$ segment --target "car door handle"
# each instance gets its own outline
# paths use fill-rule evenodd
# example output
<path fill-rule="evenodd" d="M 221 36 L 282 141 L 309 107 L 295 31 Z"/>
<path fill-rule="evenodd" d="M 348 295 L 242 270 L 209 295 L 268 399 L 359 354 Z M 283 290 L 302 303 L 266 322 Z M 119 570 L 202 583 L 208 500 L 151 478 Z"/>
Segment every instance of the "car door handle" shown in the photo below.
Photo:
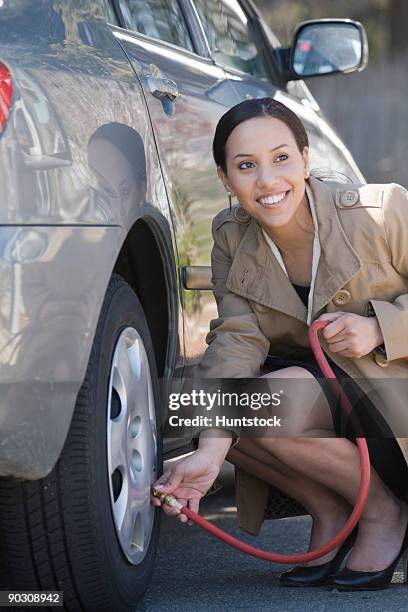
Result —
<path fill-rule="evenodd" d="M 174 101 L 180 97 L 180 94 L 176 83 L 170 79 L 163 77 L 156 77 L 149 73 L 146 75 L 147 83 L 148 87 L 152 95 L 160 99 L 167 97 L 172 101 Z"/>

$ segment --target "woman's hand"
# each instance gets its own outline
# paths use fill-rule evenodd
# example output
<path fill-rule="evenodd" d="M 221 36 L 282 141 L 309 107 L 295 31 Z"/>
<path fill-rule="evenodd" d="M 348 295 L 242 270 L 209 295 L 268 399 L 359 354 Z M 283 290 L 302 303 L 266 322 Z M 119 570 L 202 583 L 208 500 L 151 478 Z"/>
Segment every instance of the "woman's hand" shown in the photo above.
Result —
<path fill-rule="evenodd" d="M 322 331 L 323 337 L 327 342 L 331 352 L 344 356 L 349 357 L 359 358 L 369 353 L 384 342 L 381 330 L 376 317 L 367 317 L 345 312 L 335 312 L 322 314 L 317 320 L 330 322 Z"/>
<path fill-rule="evenodd" d="M 152 486 L 161 493 L 174 495 L 181 504 L 198 513 L 200 500 L 215 481 L 231 443 L 231 437 L 226 439 L 214 438 L 200 438 L 198 450 L 184 458 L 173 463 Z M 177 517 L 181 522 L 187 522 L 188 518 L 176 508 L 164 504 L 163 509 L 166 514 Z M 151 504 L 158 506 L 162 505 L 159 499 L 151 495 Z"/>

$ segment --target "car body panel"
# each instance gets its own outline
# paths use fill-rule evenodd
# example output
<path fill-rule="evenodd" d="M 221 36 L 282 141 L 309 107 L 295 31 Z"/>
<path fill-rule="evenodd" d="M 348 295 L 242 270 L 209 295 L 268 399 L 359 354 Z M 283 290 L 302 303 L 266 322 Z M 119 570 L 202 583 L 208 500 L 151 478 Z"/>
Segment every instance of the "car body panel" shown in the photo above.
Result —
<path fill-rule="evenodd" d="M 178 385 L 203 353 L 210 320 L 217 316 L 215 302 L 210 291 L 191 291 L 181 288 L 178 271 L 184 265 L 209 266 L 212 242 L 210 221 L 218 211 L 228 205 L 225 189 L 217 179 L 211 153 L 213 134 L 220 115 L 236 103 L 250 97 L 273 96 L 290 106 L 304 120 L 312 143 L 312 166 L 328 164 L 356 177 L 362 178 L 347 149 L 325 120 L 312 96 L 301 82 L 279 88 L 273 79 L 257 79 L 213 61 L 192 0 L 179 0 L 189 21 L 194 52 L 127 30 L 102 10 L 109 2 L 56 0 L 10 0 L 0 4 L 0 60 L 11 69 L 15 93 L 9 120 L 0 138 L 0 181 L 2 185 L 0 223 L 0 475 L 37 479 L 49 473 L 59 457 L 74 410 L 76 395 L 85 375 L 103 297 L 120 251 L 138 219 L 150 226 L 174 273 L 167 279 L 177 312 L 169 321 L 168 337 L 176 338 L 177 351 L 169 357 L 164 372 Z M 148 73 L 174 81 L 180 95 L 176 101 L 156 97 L 151 93 Z M 166 441 L 166 453 L 183 446 L 184 440 Z M 245 1 L 242 8 L 256 14 L 250 2 Z M 278 44 L 271 34 L 270 46 Z"/>
<path fill-rule="evenodd" d="M 8 123 L 0 139 L 0 179 L 2 186 L 2 199 L 0 207 L 0 275 L 2 288 L 0 314 L 0 474 L 33 479 L 45 476 L 55 464 L 63 446 L 75 404 L 77 392 L 84 377 L 103 298 L 120 248 L 137 219 L 148 221 L 161 235 L 173 267 L 177 269 L 177 252 L 165 187 L 142 89 L 123 51 L 93 1 L 77 3 L 42 0 L 37 3 L 22 3 L 15 0 L 0 7 L 0 59 L 13 71 L 14 99 Z M 180 347 L 173 367 L 182 367 L 183 353 Z M 171 288 L 178 296 L 178 286 Z"/>
<path fill-rule="evenodd" d="M 25 478 L 38 478 L 46 475 L 61 451 L 69 426 L 76 397 L 84 376 L 103 297 L 101 287 L 105 287 L 109 281 L 112 263 L 116 258 L 124 233 L 120 227 L 36 226 L 2 226 L 0 230 L 0 282 L 2 289 L 0 297 L 1 326 L 0 331 L 0 476 L 12 475 Z M 93 265 L 84 266 L 85 261 Z"/>

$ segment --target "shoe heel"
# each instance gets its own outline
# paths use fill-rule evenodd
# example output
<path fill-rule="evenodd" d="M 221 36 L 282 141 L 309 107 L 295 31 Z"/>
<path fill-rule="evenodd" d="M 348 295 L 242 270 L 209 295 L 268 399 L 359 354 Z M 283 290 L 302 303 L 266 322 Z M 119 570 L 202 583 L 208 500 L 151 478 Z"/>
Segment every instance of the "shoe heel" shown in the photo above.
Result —
<path fill-rule="evenodd" d="M 403 573 L 404 583 L 407 584 L 408 584 L 408 549 L 404 551 L 402 558 Z"/>

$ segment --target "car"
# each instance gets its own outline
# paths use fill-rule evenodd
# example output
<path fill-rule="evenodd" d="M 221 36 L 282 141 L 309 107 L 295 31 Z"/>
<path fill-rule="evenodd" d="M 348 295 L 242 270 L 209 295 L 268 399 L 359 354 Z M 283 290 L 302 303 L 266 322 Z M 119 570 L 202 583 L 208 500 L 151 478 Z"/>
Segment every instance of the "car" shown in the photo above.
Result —
<path fill-rule="evenodd" d="M 303 80 L 297 45 L 318 31 L 321 39 L 341 24 L 343 40 L 358 40 L 353 63 L 339 66 L 331 59 L 313 57 L 306 76 L 319 76 L 321 65 L 327 73 L 361 70 L 368 60 L 364 27 L 346 20 L 304 22 L 289 48 L 283 48 L 253 3 L 247 0 L 43 0 L 36 2 L 9 0 L 0 4 L 0 269 L 0 581 L 4 590 L 63 591 L 64 605 L 69 610 L 134 610 L 150 581 L 159 537 L 160 512 L 150 504 L 150 487 L 162 471 L 163 461 L 192 450 L 191 439 L 166 433 L 168 392 L 181 387 L 204 351 L 209 322 L 217 315 L 210 282 L 211 219 L 226 205 L 224 191 L 216 176 L 211 154 L 212 138 L 217 121 L 226 110 L 244 99 L 275 96 L 301 116 L 311 140 L 311 167 L 337 169 L 356 181 L 365 181 L 348 150 L 325 118 Z M 343 48 L 338 38 L 336 54 Z"/>

